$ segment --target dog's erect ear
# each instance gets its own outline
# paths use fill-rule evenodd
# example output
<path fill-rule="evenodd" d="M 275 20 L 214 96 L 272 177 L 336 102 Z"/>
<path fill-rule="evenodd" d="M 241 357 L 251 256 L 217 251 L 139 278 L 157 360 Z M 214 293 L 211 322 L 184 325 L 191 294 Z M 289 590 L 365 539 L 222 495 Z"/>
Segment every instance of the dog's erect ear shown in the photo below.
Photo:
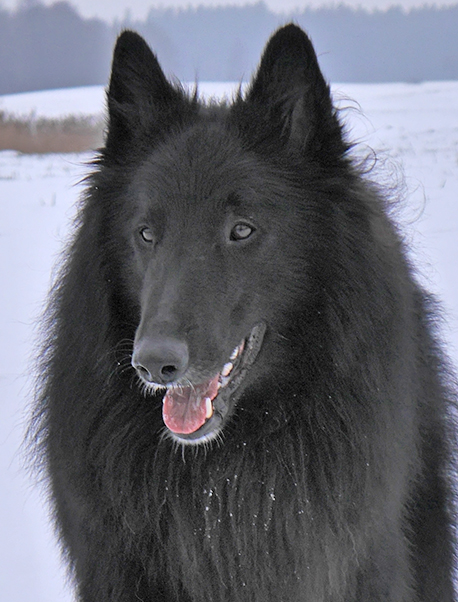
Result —
<path fill-rule="evenodd" d="M 259 68 L 246 96 L 247 103 L 255 105 L 258 112 L 270 121 L 277 122 L 277 126 L 281 128 L 282 137 L 295 147 L 313 154 L 326 155 L 342 155 L 347 148 L 342 141 L 341 129 L 332 104 L 329 87 L 326 83 L 319 67 L 317 57 L 311 42 L 305 33 L 297 26 L 290 24 L 278 30 L 269 41 L 262 56 Z"/>
<path fill-rule="evenodd" d="M 124 141 L 141 133 L 160 128 L 167 120 L 165 113 L 169 116 L 176 104 L 183 101 L 183 95 L 168 82 L 155 56 L 143 38 L 134 32 L 125 30 L 119 37 L 116 44 L 113 57 L 111 77 L 107 96 L 109 119 L 107 147 L 111 139 L 117 142 Z"/>

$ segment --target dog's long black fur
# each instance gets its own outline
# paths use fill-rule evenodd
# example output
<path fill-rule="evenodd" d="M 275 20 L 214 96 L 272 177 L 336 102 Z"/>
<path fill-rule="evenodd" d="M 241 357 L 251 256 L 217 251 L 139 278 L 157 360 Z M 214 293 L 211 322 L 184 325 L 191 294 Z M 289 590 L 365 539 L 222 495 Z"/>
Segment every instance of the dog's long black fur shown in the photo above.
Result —
<path fill-rule="evenodd" d="M 450 475 L 453 432 L 449 418 L 453 395 L 443 356 L 435 335 L 436 312 L 433 302 L 417 283 L 382 194 L 358 172 L 308 36 L 290 24 L 271 37 L 251 86 L 229 105 L 206 104 L 167 81 L 155 57 L 140 36 L 127 30 L 117 40 L 108 95 L 107 140 L 88 183 L 74 236 L 49 303 L 35 422 L 47 467 L 59 534 L 83 602 L 452 602 L 453 541 Z M 202 417 L 188 418 L 177 399 L 194 395 L 199 412 L 204 402 L 199 386 L 211 400 L 212 415 L 201 427 Z M 231 384 L 210 395 L 231 355 L 238 355 Z M 166 405 L 181 425 L 172 427 Z"/>

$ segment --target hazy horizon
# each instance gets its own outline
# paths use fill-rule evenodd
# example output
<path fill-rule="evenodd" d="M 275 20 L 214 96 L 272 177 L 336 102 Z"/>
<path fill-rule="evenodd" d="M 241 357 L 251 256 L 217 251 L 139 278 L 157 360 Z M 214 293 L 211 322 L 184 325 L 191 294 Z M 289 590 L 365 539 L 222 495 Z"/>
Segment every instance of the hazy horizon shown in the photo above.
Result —
<path fill-rule="evenodd" d="M 95 17 L 110 21 L 128 16 L 133 19 L 144 19 L 151 8 L 184 8 L 202 6 L 243 6 L 249 4 L 259 4 L 259 1 L 235 0 L 64 0 L 76 8 L 81 15 L 86 18 Z M 417 0 L 363 0 L 312 0 L 260 0 L 272 11 L 278 13 L 286 13 L 296 10 L 325 7 L 327 8 L 341 5 L 369 10 L 384 10 L 394 6 L 400 7 L 406 10 L 428 6 L 444 7 L 458 5 L 458 0 L 437 0 L 433 1 Z M 56 3 L 58 0 L 0 0 L 0 8 L 15 9 L 22 5 L 43 4 L 48 6 Z"/>

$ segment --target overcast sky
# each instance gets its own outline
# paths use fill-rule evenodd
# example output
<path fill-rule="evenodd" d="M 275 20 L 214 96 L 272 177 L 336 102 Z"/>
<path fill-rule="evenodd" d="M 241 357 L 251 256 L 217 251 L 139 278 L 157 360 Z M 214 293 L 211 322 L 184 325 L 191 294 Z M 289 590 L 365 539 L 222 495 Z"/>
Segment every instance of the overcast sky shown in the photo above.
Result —
<path fill-rule="evenodd" d="M 181 7 L 203 5 L 211 6 L 224 5 L 240 5 L 247 4 L 247 0 L 70 0 L 84 17 L 99 17 L 109 21 L 116 17 L 123 18 L 128 10 L 133 18 L 144 18 L 150 7 Z M 327 0 L 264 0 L 268 7 L 277 12 L 287 12 L 296 8 L 328 6 L 343 3 L 354 7 L 361 6 L 368 9 L 377 8 L 381 9 L 386 8 L 394 3 L 406 9 L 417 7 L 427 4 L 431 4 L 444 6 L 457 4 L 458 0 L 439 0 L 435 2 L 430 0 L 400 0 L 396 2 L 392 0 L 346 0 L 342 2 L 338 0 L 334 2 Z M 8 8 L 15 8 L 23 2 L 28 2 L 32 0 L 0 0 L 0 6 Z M 49 6 L 57 0 L 40 0 Z"/>

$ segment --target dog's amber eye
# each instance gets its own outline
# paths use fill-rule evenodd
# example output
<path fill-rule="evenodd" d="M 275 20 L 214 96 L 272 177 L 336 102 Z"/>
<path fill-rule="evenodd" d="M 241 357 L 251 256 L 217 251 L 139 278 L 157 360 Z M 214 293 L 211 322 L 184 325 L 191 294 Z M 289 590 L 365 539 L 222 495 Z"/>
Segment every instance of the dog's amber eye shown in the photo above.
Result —
<path fill-rule="evenodd" d="M 153 243 L 154 241 L 154 236 L 153 232 L 150 228 L 146 227 L 144 227 L 140 229 L 139 233 L 143 241 L 147 243 Z"/>
<path fill-rule="evenodd" d="M 235 225 L 231 231 L 230 238 L 231 241 L 239 241 L 244 240 L 248 238 L 252 235 L 255 230 L 253 227 L 246 223 L 240 223 Z"/>

